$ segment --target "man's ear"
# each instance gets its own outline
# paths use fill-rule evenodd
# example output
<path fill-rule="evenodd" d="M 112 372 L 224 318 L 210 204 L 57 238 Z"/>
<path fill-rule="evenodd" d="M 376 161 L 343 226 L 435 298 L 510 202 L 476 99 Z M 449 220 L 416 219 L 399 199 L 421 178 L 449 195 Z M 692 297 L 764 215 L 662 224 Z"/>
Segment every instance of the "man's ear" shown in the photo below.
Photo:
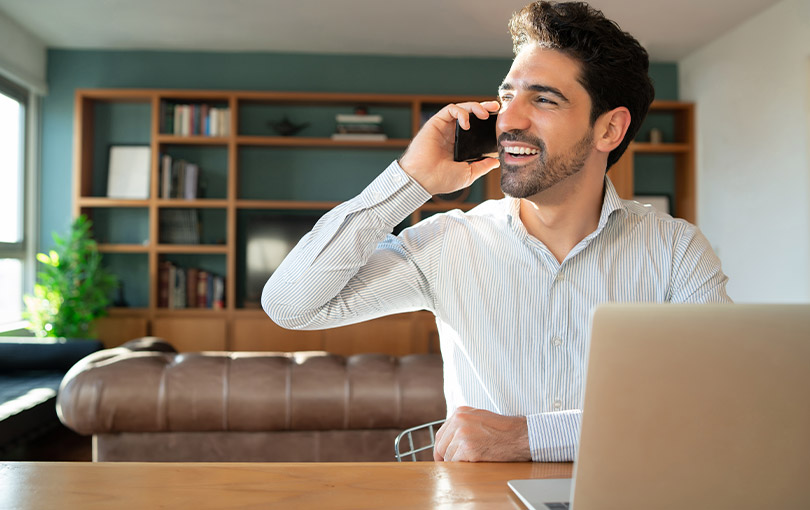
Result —
<path fill-rule="evenodd" d="M 629 110 L 625 107 L 618 107 L 601 115 L 597 120 L 594 127 L 595 145 L 596 149 L 602 152 L 609 153 L 619 145 L 623 139 L 631 121 L 631 116 Z"/>

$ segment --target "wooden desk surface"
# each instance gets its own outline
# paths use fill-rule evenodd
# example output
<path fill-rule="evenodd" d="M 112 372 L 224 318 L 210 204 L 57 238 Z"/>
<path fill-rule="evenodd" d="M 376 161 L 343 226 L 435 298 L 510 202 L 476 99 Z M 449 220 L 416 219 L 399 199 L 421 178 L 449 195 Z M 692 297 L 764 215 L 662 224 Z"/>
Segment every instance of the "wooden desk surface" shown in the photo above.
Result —
<path fill-rule="evenodd" d="M 514 463 L 487 463 L 483 464 L 422 462 L 387 463 L 88 463 L 0 462 L 0 509 L 116 509 L 185 508 L 193 510 L 232 508 L 239 509 L 290 508 L 366 509 L 491 508 L 524 508 L 505 483 L 510 479 L 531 478 L 562 478 L 571 476 L 572 464 Z"/>

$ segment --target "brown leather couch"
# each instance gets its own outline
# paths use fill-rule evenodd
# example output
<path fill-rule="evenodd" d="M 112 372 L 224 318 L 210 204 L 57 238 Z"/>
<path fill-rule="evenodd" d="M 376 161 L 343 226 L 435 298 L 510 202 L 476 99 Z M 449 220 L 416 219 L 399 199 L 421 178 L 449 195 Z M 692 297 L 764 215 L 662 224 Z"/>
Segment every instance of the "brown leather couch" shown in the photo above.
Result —
<path fill-rule="evenodd" d="M 103 461 L 394 461 L 393 444 L 397 434 L 408 427 L 443 418 L 446 412 L 442 383 L 442 363 L 439 355 L 411 355 L 398 358 L 380 354 L 364 354 L 345 357 L 323 352 L 269 353 L 228 352 L 176 353 L 171 345 L 159 339 L 149 338 L 93 353 L 74 365 L 64 378 L 57 399 L 57 413 L 64 424 L 80 434 L 93 435 L 93 460 Z"/>

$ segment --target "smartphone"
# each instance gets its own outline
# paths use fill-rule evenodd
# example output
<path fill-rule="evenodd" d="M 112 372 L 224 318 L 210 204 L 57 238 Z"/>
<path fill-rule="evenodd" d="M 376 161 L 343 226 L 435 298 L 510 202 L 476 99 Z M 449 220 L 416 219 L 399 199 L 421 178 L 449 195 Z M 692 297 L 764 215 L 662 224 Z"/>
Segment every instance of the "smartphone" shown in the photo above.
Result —
<path fill-rule="evenodd" d="M 474 161 L 482 159 L 485 157 L 497 157 L 497 148 L 496 125 L 497 114 L 491 112 L 487 119 L 482 120 L 473 114 L 469 115 L 470 129 L 464 130 L 456 122 L 454 153 L 454 161 Z"/>

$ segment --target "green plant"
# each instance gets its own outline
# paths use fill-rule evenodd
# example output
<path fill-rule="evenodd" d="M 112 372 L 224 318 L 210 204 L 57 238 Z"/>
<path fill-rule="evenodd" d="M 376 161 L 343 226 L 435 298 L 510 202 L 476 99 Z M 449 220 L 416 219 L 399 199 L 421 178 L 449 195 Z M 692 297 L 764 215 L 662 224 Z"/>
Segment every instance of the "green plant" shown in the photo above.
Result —
<path fill-rule="evenodd" d="M 26 308 L 24 316 L 29 322 L 28 329 L 34 332 L 37 337 L 67 337 L 90 338 L 93 320 L 105 315 L 112 291 L 118 286 L 118 279 L 101 266 L 101 256 L 90 232 L 92 222 L 82 214 L 72 223 L 68 237 L 64 239 L 53 233 L 55 248 L 47 254 L 39 253 L 36 259 L 44 265 L 44 269 L 38 273 L 33 295 L 24 296 Z"/>

